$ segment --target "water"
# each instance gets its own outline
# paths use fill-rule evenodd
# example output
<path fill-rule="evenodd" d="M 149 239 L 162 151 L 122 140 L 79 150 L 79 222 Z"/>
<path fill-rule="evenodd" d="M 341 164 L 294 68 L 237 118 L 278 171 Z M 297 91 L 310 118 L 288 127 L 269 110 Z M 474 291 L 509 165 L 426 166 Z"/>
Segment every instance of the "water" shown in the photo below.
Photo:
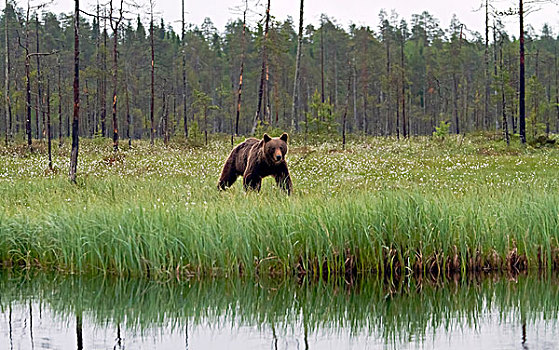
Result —
<path fill-rule="evenodd" d="M 28 276 L 0 273 L 0 349 L 408 349 L 558 349 L 559 285 L 555 279 L 539 277 L 496 277 L 444 282 L 420 282 L 413 280 L 395 285 L 373 280 L 326 282 L 224 279 L 183 282 L 171 281 L 165 283 L 133 279 L 112 279 L 40 275 Z"/>

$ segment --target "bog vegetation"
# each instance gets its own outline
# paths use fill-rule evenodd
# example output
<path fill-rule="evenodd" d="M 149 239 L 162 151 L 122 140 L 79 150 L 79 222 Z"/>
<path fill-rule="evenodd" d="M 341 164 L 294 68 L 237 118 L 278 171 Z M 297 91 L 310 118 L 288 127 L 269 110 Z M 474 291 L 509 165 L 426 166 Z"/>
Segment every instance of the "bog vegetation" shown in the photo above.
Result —
<path fill-rule="evenodd" d="M 317 277 L 369 274 L 397 277 L 409 274 L 440 274 L 487 270 L 555 269 L 559 261 L 559 151 L 552 146 L 521 147 L 517 138 L 508 148 L 503 141 L 490 140 L 491 134 L 465 136 L 421 137 L 402 142 L 392 138 L 352 138 L 344 151 L 338 139 L 303 141 L 303 136 L 295 137 L 287 157 L 294 184 L 293 196 L 289 197 L 277 189 L 273 180 L 265 179 L 261 193 L 246 193 L 239 182 L 229 191 L 221 192 L 215 189 L 220 169 L 230 149 L 228 136 L 211 136 L 208 146 L 193 146 L 180 140 L 172 140 L 168 146 L 141 141 L 115 154 L 107 138 L 83 141 L 77 186 L 66 179 L 69 145 L 54 149 L 54 172 L 48 169 L 46 156 L 41 148 L 30 154 L 24 145 L 0 148 L 0 260 L 4 267 L 53 270 L 69 273 L 84 273 L 186 278 L 195 275 L 311 275 Z"/>

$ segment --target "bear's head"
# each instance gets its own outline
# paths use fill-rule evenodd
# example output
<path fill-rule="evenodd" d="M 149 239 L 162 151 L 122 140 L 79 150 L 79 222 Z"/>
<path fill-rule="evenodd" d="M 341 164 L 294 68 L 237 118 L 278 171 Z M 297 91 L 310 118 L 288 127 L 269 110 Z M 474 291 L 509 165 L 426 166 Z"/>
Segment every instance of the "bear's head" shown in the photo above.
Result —
<path fill-rule="evenodd" d="M 268 134 L 264 134 L 262 139 L 263 143 L 263 148 L 264 154 L 267 160 L 271 164 L 279 164 L 285 160 L 285 156 L 288 150 L 287 144 L 288 138 L 288 133 L 284 133 L 278 138 L 271 138 Z"/>

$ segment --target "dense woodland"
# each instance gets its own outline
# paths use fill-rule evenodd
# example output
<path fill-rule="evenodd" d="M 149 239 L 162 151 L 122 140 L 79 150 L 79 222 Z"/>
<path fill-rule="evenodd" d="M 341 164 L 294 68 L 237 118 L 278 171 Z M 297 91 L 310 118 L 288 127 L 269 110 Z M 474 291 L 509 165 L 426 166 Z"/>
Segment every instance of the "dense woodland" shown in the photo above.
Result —
<path fill-rule="evenodd" d="M 120 8 L 121 1 L 111 6 L 112 2 L 103 6 L 84 9 L 79 24 L 80 66 L 80 136 L 130 140 L 142 138 L 198 137 L 201 141 L 209 133 L 248 135 L 257 131 L 278 129 L 309 134 L 341 135 L 343 131 L 371 135 L 395 135 L 399 137 L 430 134 L 443 122 L 449 122 L 450 132 L 461 133 L 483 130 L 502 130 L 505 124 L 512 135 L 519 132 L 519 46 L 518 33 L 507 33 L 501 23 L 502 18 L 488 11 L 486 33 L 472 32 L 455 17 L 449 28 L 442 28 L 436 18 L 426 12 L 404 19 L 393 13 L 381 12 L 376 18 L 372 13 L 370 28 L 352 25 L 346 28 L 324 14 L 318 27 L 306 23 L 302 29 L 299 77 L 295 79 L 298 51 L 298 24 L 292 18 L 278 22 L 273 16 L 273 5 L 263 12 L 243 17 L 253 4 L 240 2 L 240 19 L 227 24 L 223 31 L 216 28 L 208 17 L 201 26 L 186 24 L 180 34 L 162 19 L 154 17 L 155 8 Z M 45 138 L 49 118 L 52 138 L 67 137 L 71 135 L 74 34 L 73 14 L 52 14 L 47 8 L 28 7 L 27 3 L 9 1 L 1 20 L 1 49 L 2 95 L 4 102 L 7 87 L 9 104 L 1 104 L 0 130 L 6 133 L 6 141 Z M 549 26 L 538 29 L 526 26 L 526 134 L 528 138 L 559 130 L 559 105 L 558 38 Z M 26 134 L 26 119 L 30 113 L 30 131 Z M 479 16 L 486 16 L 482 6 Z"/>

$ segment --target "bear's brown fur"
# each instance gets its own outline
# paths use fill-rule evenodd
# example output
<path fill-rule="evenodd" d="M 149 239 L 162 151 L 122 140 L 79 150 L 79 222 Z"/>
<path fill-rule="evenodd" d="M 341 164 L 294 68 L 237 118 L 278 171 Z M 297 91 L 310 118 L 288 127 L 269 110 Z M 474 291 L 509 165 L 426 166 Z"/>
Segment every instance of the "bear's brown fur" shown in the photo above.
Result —
<path fill-rule="evenodd" d="M 260 190 L 262 178 L 269 176 L 273 176 L 278 186 L 290 194 L 292 190 L 292 185 L 285 157 L 288 151 L 287 143 L 288 139 L 288 134 L 284 133 L 278 138 L 272 138 L 264 133 L 262 140 L 251 138 L 247 139 L 232 150 L 224 165 L 218 184 L 218 188 L 222 190 L 232 186 L 238 176 L 242 175 L 244 188 L 249 189 Z"/>

